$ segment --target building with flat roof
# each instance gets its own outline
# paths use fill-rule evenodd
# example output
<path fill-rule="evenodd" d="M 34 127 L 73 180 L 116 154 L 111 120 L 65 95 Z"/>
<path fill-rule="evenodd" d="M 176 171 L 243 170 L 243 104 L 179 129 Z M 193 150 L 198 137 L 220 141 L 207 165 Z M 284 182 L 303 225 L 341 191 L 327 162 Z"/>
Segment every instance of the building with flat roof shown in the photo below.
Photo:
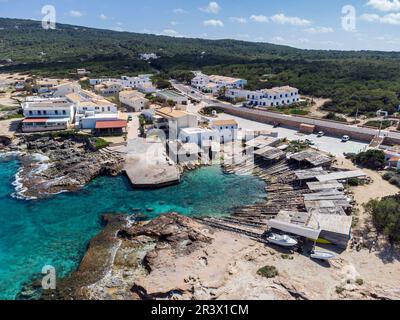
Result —
<path fill-rule="evenodd" d="M 156 93 L 156 96 L 166 101 L 173 101 L 178 104 L 183 105 L 187 105 L 188 103 L 188 98 L 185 96 L 175 91 L 171 90 L 163 90 Z"/>
<path fill-rule="evenodd" d="M 169 133 L 170 138 L 175 139 L 179 136 L 181 130 L 185 128 L 192 128 L 198 126 L 198 120 L 196 115 L 185 111 L 178 110 L 174 108 L 170 107 L 167 107 L 156 110 L 156 115 L 157 117 L 155 123 L 155 129 L 161 129 Z"/>
<path fill-rule="evenodd" d="M 194 72 L 195 76 L 191 81 L 191 85 L 195 88 L 199 90 L 207 91 L 211 92 L 215 94 L 223 88 L 230 89 L 243 89 L 247 84 L 247 80 L 243 79 L 224 76 L 216 75 L 212 75 L 208 76 L 200 72 Z"/>
<path fill-rule="evenodd" d="M 299 90 L 290 86 L 285 86 L 281 87 L 277 87 L 273 88 L 254 91 L 232 88 L 228 89 L 225 93 L 226 97 L 234 100 L 241 99 L 245 100 L 250 106 L 259 107 L 267 107 L 288 106 L 300 102 Z"/>
<path fill-rule="evenodd" d="M 78 93 L 73 93 L 66 96 L 67 100 L 75 104 L 76 109 L 76 113 L 75 122 L 76 127 L 83 129 L 93 129 L 93 124 L 88 125 L 88 123 L 92 123 L 94 121 L 101 121 L 102 117 L 106 120 L 110 120 L 110 115 L 113 115 L 114 119 L 117 120 L 119 119 L 119 111 L 118 113 L 117 105 L 94 93 L 86 90 L 82 90 Z M 92 120 L 90 121 L 83 121 L 84 118 Z"/>
<path fill-rule="evenodd" d="M 225 120 L 219 120 L 213 121 L 211 125 L 211 129 L 216 130 L 218 133 L 220 137 L 220 143 L 224 143 L 237 140 L 238 127 L 238 123 L 233 119 L 229 119 Z"/>
<path fill-rule="evenodd" d="M 75 105 L 66 99 L 64 98 L 36 98 L 30 97 L 22 105 L 23 114 L 25 118 L 22 122 L 22 132 L 37 132 L 46 131 L 63 130 L 69 128 L 73 123 L 75 112 Z"/>
<path fill-rule="evenodd" d="M 121 103 L 134 112 L 139 112 L 144 110 L 149 101 L 150 100 L 146 99 L 144 94 L 138 91 L 134 90 L 124 90 L 119 93 L 119 99 Z"/>

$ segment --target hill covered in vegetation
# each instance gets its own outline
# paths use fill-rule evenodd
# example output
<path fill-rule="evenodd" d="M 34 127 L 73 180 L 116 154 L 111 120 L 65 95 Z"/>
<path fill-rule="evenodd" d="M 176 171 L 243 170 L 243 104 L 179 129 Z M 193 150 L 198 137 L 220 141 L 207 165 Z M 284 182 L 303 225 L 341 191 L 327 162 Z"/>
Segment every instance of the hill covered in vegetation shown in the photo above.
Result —
<path fill-rule="evenodd" d="M 14 62 L 3 67 L 0 71 L 19 71 L 51 76 L 65 76 L 82 67 L 91 71 L 93 76 L 112 76 L 124 74 L 130 75 L 157 70 L 166 75 L 174 75 L 196 69 L 200 69 L 207 73 L 216 73 L 224 75 L 243 77 L 249 80 L 249 88 L 258 89 L 287 84 L 298 87 L 303 94 L 333 99 L 323 107 L 327 110 L 352 115 L 359 109 L 361 115 L 383 109 L 393 113 L 400 104 L 400 52 L 302 50 L 286 46 L 231 40 L 210 40 L 181 38 L 114 31 L 77 26 L 58 24 L 56 30 L 45 30 L 41 28 L 41 23 L 37 21 L 0 18 L 0 64 L 10 59 Z M 155 52 L 160 58 L 149 63 L 139 59 L 139 53 Z"/>

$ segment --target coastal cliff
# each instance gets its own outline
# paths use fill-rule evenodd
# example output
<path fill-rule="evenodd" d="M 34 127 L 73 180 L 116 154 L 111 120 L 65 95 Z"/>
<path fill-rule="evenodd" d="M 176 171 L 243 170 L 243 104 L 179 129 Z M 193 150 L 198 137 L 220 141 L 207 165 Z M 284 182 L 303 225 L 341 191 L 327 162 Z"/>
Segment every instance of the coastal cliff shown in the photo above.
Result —
<path fill-rule="evenodd" d="M 312 299 L 379 299 L 383 300 L 400 298 L 396 288 L 384 283 L 376 283 L 369 280 L 360 285 L 359 276 L 351 257 L 341 258 L 332 262 L 330 266 L 323 266 L 298 253 L 288 254 L 236 234 L 217 230 L 205 226 L 190 218 L 171 213 L 146 222 L 135 222 L 132 217 L 120 215 L 109 215 L 103 216 L 107 225 L 100 234 L 91 241 L 87 252 L 78 270 L 68 277 L 57 282 L 57 290 L 43 293 L 45 299 L 135 300 L 140 299 L 148 300 L 159 299 L 184 300 L 215 299 L 307 300 Z M 272 278 L 266 278 L 258 274 L 258 270 L 267 265 L 271 265 L 277 268 L 279 274 Z M 362 268 L 364 257 L 356 256 L 361 264 L 356 268 Z"/>
<path fill-rule="evenodd" d="M 76 191 L 98 176 L 103 175 L 109 175 L 113 176 L 117 175 L 122 171 L 123 165 L 123 159 L 117 155 L 99 151 L 96 147 L 90 136 L 68 135 L 60 135 L 48 133 L 50 134 L 22 135 L 13 140 L 13 142 L 2 149 L 2 152 L 11 154 L 19 159 L 21 163 L 21 168 L 17 174 L 15 183 L 16 187 L 16 196 L 25 199 L 38 199 L 47 197 L 61 192 Z"/>

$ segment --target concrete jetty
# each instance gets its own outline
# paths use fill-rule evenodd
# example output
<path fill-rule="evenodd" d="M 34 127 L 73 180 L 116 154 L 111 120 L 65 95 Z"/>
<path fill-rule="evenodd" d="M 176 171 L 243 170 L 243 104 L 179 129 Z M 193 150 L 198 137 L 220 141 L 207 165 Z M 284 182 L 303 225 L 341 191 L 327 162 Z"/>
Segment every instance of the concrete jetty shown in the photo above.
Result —
<path fill-rule="evenodd" d="M 140 138 L 129 141 L 127 149 L 125 165 L 124 169 L 133 186 L 140 188 L 158 188 L 180 183 L 180 172 L 176 164 L 168 158 L 164 143 L 155 140 L 151 141 Z"/>

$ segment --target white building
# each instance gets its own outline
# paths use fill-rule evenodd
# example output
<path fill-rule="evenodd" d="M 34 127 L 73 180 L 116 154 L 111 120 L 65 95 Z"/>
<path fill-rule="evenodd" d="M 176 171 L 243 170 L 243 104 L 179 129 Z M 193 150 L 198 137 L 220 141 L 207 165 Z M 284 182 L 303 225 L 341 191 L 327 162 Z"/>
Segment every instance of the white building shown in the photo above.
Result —
<path fill-rule="evenodd" d="M 67 100 L 75 105 L 76 109 L 75 125 L 82 129 L 93 129 L 92 125 L 88 126 L 87 121 L 83 121 L 84 118 L 90 118 L 92 122 L 91 123 L 99 121 L 104 120 L 108 121 L 113 117 L 117 121 L 120 117 L 117 107 L 117 105 L 89 91 L 83 90 L 78 93 L 73 93 L 66 96 Z"/>
<path fill-rule="evenodd" d="M 121 78 L 122 83 L 125 88 L 136 88 L 142 85 L 148 84 L 152 84 L 151 77 L 153 75 L 149 74 L 142 74 L 144 75 L 139 75 L 135 77 L 131 77 L 123 76 Z"/>
<path fill-rule="evenodd" d="M 192 128 L 187 128 L 181 129 L 178 139 L 179 140 L 184 143 L 194 143 L 198 145 L 198 146 L 202 146 L 206 144 L 210 141 L 219 141 L 219 135 L 217 131 L 206 128 L 190 127 Z"/>
<path fill-rule="evenodd" d="M 68 80 L 64 80 L 54 79 L 45 78 L 43 79 L 39 79 L 35 82 L 33 87 L 34 91 L 40 94 L 49 93 L 53 91 L 55 87 L 56 87 L 61 84 L 68 83 L 70 82 Z"/>
<path fill-rule="evenodd" d="M 288 86 L 282 87 L 276 87 L 271 89 L 267 89 L 255 91 L 244 90 L 238 89 L 227 89 L 225 96 L 229 98 L 234 100 L 241 99 L 246 100 L 248 104 L 252 106 L 269 107 L 273 107 L 280 106 L 291 105 L 300 101 L 299 89 Z"/>
<path fill-rule="evenodd" d="M 217 131 L 219 135 L 221 144 L 222 143 L 224 143 L 237 140 L 237 136 L 238 130 L 239 129 L 238 124 L 235 120 L 231 119 L 227 119 L 229 120 L 217 120 L 212 122 L 211 127 L 212 129 Z"/>
<path fill-rule="evenodd" d="M 188 98 L 185 96 L 175 91 L 171 90 L 164 90 L 157 92 L 156 96 L 166 101 L 173 101 L 178 104 L 183 105 L 187 105 L 188 103 Z"/>
<path fill-rule="evenodd" d="M 210 81 L 208 76 L 201 73 L 199 73 L 192 79 L 191 83 L 192 87 L 197 88 L 195 89 L 201 90 L 206 86 L 208 85 Z"/>
<path fill-rule="evenodd" d="M 125 91 L 121 91 L 119 95 L 119 99 L 121 103 L 125 105 L 135 112 L 138 112 L 144 110 L 146 105 L 149 103 L 149 100 L 145 98 L 144 94 L 134 90 L 127 90 Z"/>
<path fill-rule="evenodd" d="M 94 88 L 96 92 L 102 95 L 107 96 L 115 95 L 122 91 L 123 87 L 123 86 L 120 80 L 108 80 L 110 81 L 105 81 L 100 84 L 97 85 L 96 84 Z"/>
<path fill-rule="evenodd" d="M 69 94 L 74 93 L 78 93 L 81 89 L 81 87 L 78 82 L 68 82 L 56 86 L 53 88 L 52 89 L 53 93 L 52 96 L 55 97 L 64 97 Z"/>
<path fill-rule="evenodd" d="M 248 95 L 247 99 L 250 105 L 254 106 L 269 107 L 291 105 L 300 101 L 299 89 L 288 86 L 283 87 L 278 87 L 270 89 L 266 89 L 258 91 L 250 92 Z"/>
<path fill-rule="evenodd" d="M 69 128 L 73 123 L 75 112 L 75 105 L 66 99 L 64 98 L 44 98 L 30 97 L 22 105 L 23 113 L 25 118 L 22 122 L 22 132 L 37 132 L 46 131 L 63 130 Z"/>
<path fill-rule="evenodd" d="M 200 72 L 195 72 L 195 77 L 193 78 L 191 83 L 193 87 L 197 89 L 211 92 L 215 94 L 222 88 L 231 89 L 242 89 L 247 85 L 247 80 L 243 79 L 236 78 L 216 75 L 212 75 L 208 76 Z"/>
<path fill-rule="evenodd" d="M 151 60 L 155 59 L 154 60 L 159 58 L 156 53 L 143 53 L 139 55 L 139 57 L 140 59 L 146 61 Z"/>
<path fill-rule="evenodd" d="M 167 107 L 156 110 L 156 114 L 154 117 L 155 122 L 154 124 L 156 129 L 166 130 L 165 131 L 170 134 L 170 139 L 176 139 L 179 135 L 182 129 L 187 128 L 192 128 L 198 126 L 198 120 L 196 115 L 194 114 L 179 110 L 170 107 Z"/>

